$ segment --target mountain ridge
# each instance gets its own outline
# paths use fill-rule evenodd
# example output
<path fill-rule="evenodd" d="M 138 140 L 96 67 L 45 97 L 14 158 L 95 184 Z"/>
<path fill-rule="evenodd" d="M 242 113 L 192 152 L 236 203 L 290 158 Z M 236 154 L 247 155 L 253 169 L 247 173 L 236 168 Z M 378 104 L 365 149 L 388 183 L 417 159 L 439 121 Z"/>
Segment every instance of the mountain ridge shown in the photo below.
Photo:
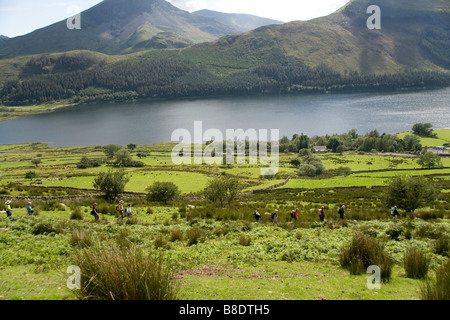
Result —
<path fill-rule="evenodd" d="M 81 21 L 81 30 L 69 30 L 66 25 L 66 20 L 63 20 L 25 35 L 9 39 L 8 44 L 0 48 L 0 54 L 34 54 L 56 52 L 62 52 L 74 50 L 89 50 L 112 54 L 136 50 L 136 45 L 146 48 L 154 42 L 159 50 L 164 42 L 169 49 L 174 42 L 179 44 L 172 47 L 186 46 L 195 43 L 214 40 L 225 35 L 241 32 L 242 28 L 233 28 L 237 25 L 228 25 L 204 14 L 193 14 L 178 8 L 164 0 L 106 0 L 80 13 Z M 153 39 L 157 34 L 151 33 L 147 35 L 135 35 L 144 24 L 150 24 L 155 30 L 159 30 L 159 39 Z M 145 43 L 140 44 L 132 42 L 129 46 L 129 38 L 140 36 Z M 263 18 L 255 17 L 256 20 L 263 21 Z"/>

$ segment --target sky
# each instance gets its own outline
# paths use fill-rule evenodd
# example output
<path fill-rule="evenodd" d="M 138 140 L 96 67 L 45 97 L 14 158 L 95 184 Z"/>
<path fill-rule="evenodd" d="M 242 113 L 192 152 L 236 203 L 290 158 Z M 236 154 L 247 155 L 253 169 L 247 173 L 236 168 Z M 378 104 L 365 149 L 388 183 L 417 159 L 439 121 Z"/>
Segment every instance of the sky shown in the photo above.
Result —
<path fill-rule="evenodd" d="M 178 8 L 191 12 L 202 9 L 207 9 L 229 13 L 245 13 L 287 22 L 295 20 L 306 20 L 330 14 L 346 4 L 349 0 L 247 0 L 167 0 Z M 9 37 L 13 37 L 26 34 L 35 30 L 65 19 L 72 16 L 78 12 L 83 11 L 101 2 L 101 0 L 0 0 L 0 35 L 4 35 Z"/>

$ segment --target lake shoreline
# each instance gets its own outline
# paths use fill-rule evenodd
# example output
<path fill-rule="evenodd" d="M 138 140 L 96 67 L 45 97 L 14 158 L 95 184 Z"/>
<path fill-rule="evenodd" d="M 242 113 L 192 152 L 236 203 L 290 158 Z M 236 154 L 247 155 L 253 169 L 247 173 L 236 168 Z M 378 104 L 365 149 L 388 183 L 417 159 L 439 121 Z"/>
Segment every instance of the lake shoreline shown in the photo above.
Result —
<path fill-rule="evenodd" d="M 14 106 L 8 106 L 0 105 L 0 123 L 5 121 L 12 120 L 17 118 L 31 115 L 51 113 L 55 111 L 77 106 L 84 105 L 120 104 L 144 103 L 174 101 L 190 101 L 214 99 L 241 98 L 274 97 L 297 96 L 311 96 L 330 95 L 353 94 L 371 93 L 376 94 L 397 93 L 399 94 L 406 93 L 430 91 L 450 88 L 450 86 L 440 86 L 436 87 L 399 88 L 392 90 L 352 90 L 348 91 L 344 90 L 305 91 L 293 92 L 271 93 L 253 93 L 236 95 L 232 94 L 211 95 L 170 97 L 160 97 L 142 98 L 129 100 L 113 101 L 88 101 L 84 102 L 62 101 L 56 101 L 50 104 Z M 16 111 L 22 108 L 30 109 L 26 111 Z"/>

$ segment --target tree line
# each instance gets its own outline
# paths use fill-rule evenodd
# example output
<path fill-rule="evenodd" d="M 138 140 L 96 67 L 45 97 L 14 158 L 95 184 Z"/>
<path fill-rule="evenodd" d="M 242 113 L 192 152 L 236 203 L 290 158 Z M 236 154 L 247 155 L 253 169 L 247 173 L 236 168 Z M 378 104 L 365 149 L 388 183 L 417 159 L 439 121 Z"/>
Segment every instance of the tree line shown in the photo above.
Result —
<path fill-rule="evenodd" d="M 6 82 L 0 90 L 0 103 L 4 105 L 22 105 L 37 104 L 68 99 L 76 103 L 110 101 L 126 101 L 156 97 L 182 97 L 199 96 L 305 92 L 309 93 L 367 91 L 388 91 L 409 88 L 440 87 L 450 85 L 450 77 L 445 73 L 425 71 L 406 71 L 395 74 L 373 75 L 364 75 L 352 71 L 341 74 L 324 64 L 312 68 L 293 58 L 285 57 L 276 62 L 237 72 L 224 76 L 213 73 L 204 66 L 190 62 L 171 59 L 153 59 L 146 58 L 132 59 L 109 64 L 91 53 L 80 53 L 76 55 L 63 55 L 58 58 L 47 57 L 33 58 L 23 67 L 21 75 L 18 79 Z"/>

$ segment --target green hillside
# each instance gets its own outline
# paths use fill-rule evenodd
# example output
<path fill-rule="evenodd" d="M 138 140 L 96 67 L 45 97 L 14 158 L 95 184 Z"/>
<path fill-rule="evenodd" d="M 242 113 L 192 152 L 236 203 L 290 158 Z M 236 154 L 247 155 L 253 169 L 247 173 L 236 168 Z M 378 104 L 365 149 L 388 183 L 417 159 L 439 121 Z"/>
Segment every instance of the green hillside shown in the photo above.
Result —
<path fill-rule="evenodd" d="M 13 106 L 22 105 L 31 105 L 61 101 L 76 103 L 104 101 L 125 101 L 161 97 L 183 97 L 221 95 L 346 92 L 367 91 L 386 91 L 443 87 L 450 85 L 450 32 L 449 5 L 443 1 L 434 0 L 425 2 L 421 0 L 403 1 L 378 0 L 382 15 L 381 30 L 370 30 L 366 27 L 368 0 L 354 0 L 340 10 L 328 16 L 303 22 L 296 21 L 280 25 L 264 26 L 245 33 L 228 35 L 213 41 L 186 46 L 192 41 L 175 32 L 156 27 L 154 23 L 145 22 L 132 32 L 122 44 L 114 42 L 123 54 L 119 55 L 109 55 L 79 50 L 67 53 L 12 56 L 0 56 L 0 104 Z M 155 5 L 153 13 L 157 11 L 160 1 L 132 0 L 137 4 Z M 100 5 L 124 4 L 121 0 L 107 0 Z M 183 25 L 184 31 L 194 30 L 188 25 Z"/>
<path fill-rule="evenodd" d="M 205 9 L 194 12 L 192 14 L 199 15 L 209 17 L 223 24 L 227 25 L 231 27 L 239 32 L 245 32 L 267 25 L 280 24 L 284 23 L 281 21 L 265 18 L 247 14 L 242 14 L 224 13 Z"/>
<path fill-rule="evenodd" d="M 23 36 L 13 38 L 2 46 L 0 38 L 0 54 L 32 54 L 78 50 L 90 50 L 105 53 L 120 53 L 151 48 L 162 49 L 160 48 L 185 47 L 194 43 L 214 40 L 222 36 L 249 30 L 261 25 L 274 23 L 274 20 L 244 15 L 233 16 L 233 20 L 227 19 L 219 19 L 225 15 L 192 14 L 177 8 L 165 0 L 106 0 L 81 13 L 81 29 L 68 30 L 66 20 L 61 21 Z"/>

